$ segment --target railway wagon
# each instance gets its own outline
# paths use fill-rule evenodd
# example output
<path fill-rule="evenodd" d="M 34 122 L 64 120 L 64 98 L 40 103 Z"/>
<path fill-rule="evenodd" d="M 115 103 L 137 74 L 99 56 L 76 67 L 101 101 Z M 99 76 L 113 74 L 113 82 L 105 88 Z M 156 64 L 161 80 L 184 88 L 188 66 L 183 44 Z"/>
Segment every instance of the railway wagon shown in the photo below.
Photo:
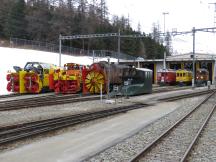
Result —
<path fill-rule="evenodd" d="M 209 80 L 209 71 L 205 69 L 198 69 L 196 72 L 196 82 L 195 80 L 196 86 L 203 86 L 207 85 L 207 83 Z"/>
<path fill-rule="evenodd" d="M 180 69 L 176 71 L 176 82 L 180 85 L 190 85 L 192 82 L 192 71 L 191 71 L 184 69 Z"/>
<path fill-rule="evenodd" d="M 50 91 L 49 86 L 49 76 L 52 72 L 53 74 L 56 67 L 56 66 L 52 64 L 45 63 L 39 62 L 27 62 L 24 68 L 23 69 L 17 66 L 14 66 L 14 68 L 15 72 L 12 72 L 8 73 L 6 78 L 8 82 L 7 86 L 7 90 L 10 92 L 14 92 L 23 94 L 26 93 L 39 93 L 43 92 Z"/>
<path fill-rule="evenodd" d="M 57 93 L 64 93 L 62 94 L 69 93 L 77 93 L 81 91 L 82 89 L 82 69 L 86 67 L 84 66 L 79 64 L 73 63 L 67 63 L 65 64 L 63 69 L 54 70 L 56 71 L 52 74 L 50 74 L 50 89 L 54 90 Z"/>
<path fill-rule="evenodd" d="M 162 69 L 158 71 L 157 74 L 157 83 L 162 86 L 163 85 L 172 85 L 176 84 L 176 71 L 172 69 Z"/>
<path fill-rule="evenodd" d="M 104 93 L 110 91 L 111 93 L 114 89 L 114 87 L 118 87 L 119 91 L 125 94 L 127 93 L 129 95 L 134 95 L 146 93 L 151 93 L 152 89 L 152 72 L 151 70 L 142 68 L 138 69 L 135 68 L 130 66 L 114 64 L 110 64 L 110 65 L 106 62 L 98 62 L 100 63 L 95 63 L 91 65 L 88 69 L 83 70 L 83 92 L 86 93 L 96 94 L 101 92 L 102 91 Z M 109 87 L 107 86 L 110 85 Z"/>
<path fill-rule="evenodd" d="M 130 82 L 123 86 L 122 85 L 121 91 L 124 95 L 128 95 L 128 96 L 144 94 L 148 93 L 152 93 L 152 70 L 144 68 L 136 68 L 134 72 L 129 76 L 123 77 L 124 82 Z"/>

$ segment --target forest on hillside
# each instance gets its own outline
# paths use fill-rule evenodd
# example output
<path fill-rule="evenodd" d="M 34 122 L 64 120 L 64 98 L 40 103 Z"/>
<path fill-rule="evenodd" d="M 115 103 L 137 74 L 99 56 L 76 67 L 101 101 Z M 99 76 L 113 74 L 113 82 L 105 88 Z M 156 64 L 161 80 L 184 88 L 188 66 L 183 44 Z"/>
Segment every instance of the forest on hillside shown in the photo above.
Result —
<path fill-rule="evenodd" d="M 0 38 L 8 39 L 12 37 L 15 38 L 19 38 L 57 43 L 60 34 L 65 35 L 95 34 L 112 33 L 117 33 L 120 28 L 121 35 L 136 34 L 141 34 L 146 36 L 142 38 L 121 38 L 121 52 L 136 56 L 140 56 L 147 59 L 163 58 L 163 54 L 166 49 L 161 43 L 158 38 L 159 29 L 154 26 L 152 34 L 146 34 L 141 32 L 139 23 L 137 29 L 132 29 L 130 22 L 130 18 L 128 17 L 112 15 L 109 11 L 105 0 L 0 0 Z M 95 38 L 82 40 L 64 41 L 64 45 L 80 48 L 87 50 L 106 50 L 117 51 L 117 37 L 111 37 L 109 38 Z"/>

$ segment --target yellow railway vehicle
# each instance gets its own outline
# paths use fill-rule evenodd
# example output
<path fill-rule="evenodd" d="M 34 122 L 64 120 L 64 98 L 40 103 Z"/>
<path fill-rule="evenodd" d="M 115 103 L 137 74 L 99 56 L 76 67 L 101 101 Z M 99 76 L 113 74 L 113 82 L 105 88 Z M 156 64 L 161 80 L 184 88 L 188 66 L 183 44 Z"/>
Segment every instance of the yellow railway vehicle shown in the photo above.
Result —
<path fill-rule="evenodd" d="M 184 69 L 180 69 L 176 71 L 176 82 L 180 85 L 188 85 L 192 83 L 192 71 L 191 71 Z"/>
<path fill-rule="evenodd" d="M 74 63 L 67 63 L 65 64 L 64 65 L 64 69 L 60 69 L 56 70 L 54 74 L 52 75 L 50 75 L 50 80 L 52 80 L 50 83 L 50 89 L 52 89 L 57 93 L 64 93 L 62 94 L 69 93 L 76 93 L 81 91 L 82 87 L 82 68 L 86 66 L 84 66 Z"/>
<path fill-rule="evenodd" d="M 14 68 L 16 72 L 9 73 L 7 76 L 8 85 L 7 86 L 7 90 L 11 92 L 15 92 L 23 94 L 26 93 L 40 93 L 45 91 L 49 91 L 49 85 L 50 79 L 49 78 L 50 74 L 54 73 L 54 71 L 56 68 L 56 66 L 51 64 L 44 63 L 38 62 L 27 62 L 24 68 L 23 69 L 19 67 L 15 66 L 14 67 Z"/>

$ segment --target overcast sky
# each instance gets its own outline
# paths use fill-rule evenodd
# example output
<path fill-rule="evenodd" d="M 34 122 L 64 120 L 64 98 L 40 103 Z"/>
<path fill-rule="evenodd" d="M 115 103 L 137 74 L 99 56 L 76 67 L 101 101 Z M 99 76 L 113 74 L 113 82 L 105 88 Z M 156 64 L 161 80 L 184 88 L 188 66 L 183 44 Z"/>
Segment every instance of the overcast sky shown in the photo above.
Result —
<path fill-rule="evenodd" d="M 146 33 L 151 32 L 153 22 L 154 23 L 159 23 L 162 32 L 164 29 L 164 17 L 163 12 L 167 12 L 169 13 L 166 17 L 165 26 L 166 24 L 166 30 L 172 31 L 173 29 L 177 29 L 177 31 L 190 31 L 193 27 L 198 28 L 214 27 L 214 16 L 215 6 L 210 4 L 216 1 L 210 0 L 107 0 L 107 4 L 109 8 L 109 12 L 120 16 L 123 15 L 127 17 L 129 14 L 131 24 L 134 29 L 137 29 L 137 24 L 140 23 L 142 31 Z M 216 53 L 216 34 L 211 34 L 200 32 L 196 33 L 196 52 Z M 173 40 L 174 51 L 181 53 L 192 52 L 192 38 L 191 33 L 187 35 L 174 37 Z"/>

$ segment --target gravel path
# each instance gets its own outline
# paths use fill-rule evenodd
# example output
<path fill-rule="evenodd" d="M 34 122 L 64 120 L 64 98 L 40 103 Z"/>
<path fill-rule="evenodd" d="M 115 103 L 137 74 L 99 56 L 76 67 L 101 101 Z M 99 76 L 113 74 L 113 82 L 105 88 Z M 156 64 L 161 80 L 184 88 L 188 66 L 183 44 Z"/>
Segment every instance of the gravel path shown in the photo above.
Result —
<path fill-rule="evenodd" d="M 133 156 L 142 150 L 145 146 L 159 135 L 166 129 L 170 127 L 172 125 L 185 114 L 191 110 L 197 103 L 198 102 L 203 99 L 206 95 L 205 96 L 195 97 L 191 99 L 187 99 L 181 100 L 178 101 L 180 105 L 178 109 L 169 114 L 144 128 L 144 129 L 133 136 L 110 148 L 91 158 L 85 161 L 97 162 L 106 161 L 113 161 L 111 162 L 118 161 L 126 161 L 130 160 Z"/>

